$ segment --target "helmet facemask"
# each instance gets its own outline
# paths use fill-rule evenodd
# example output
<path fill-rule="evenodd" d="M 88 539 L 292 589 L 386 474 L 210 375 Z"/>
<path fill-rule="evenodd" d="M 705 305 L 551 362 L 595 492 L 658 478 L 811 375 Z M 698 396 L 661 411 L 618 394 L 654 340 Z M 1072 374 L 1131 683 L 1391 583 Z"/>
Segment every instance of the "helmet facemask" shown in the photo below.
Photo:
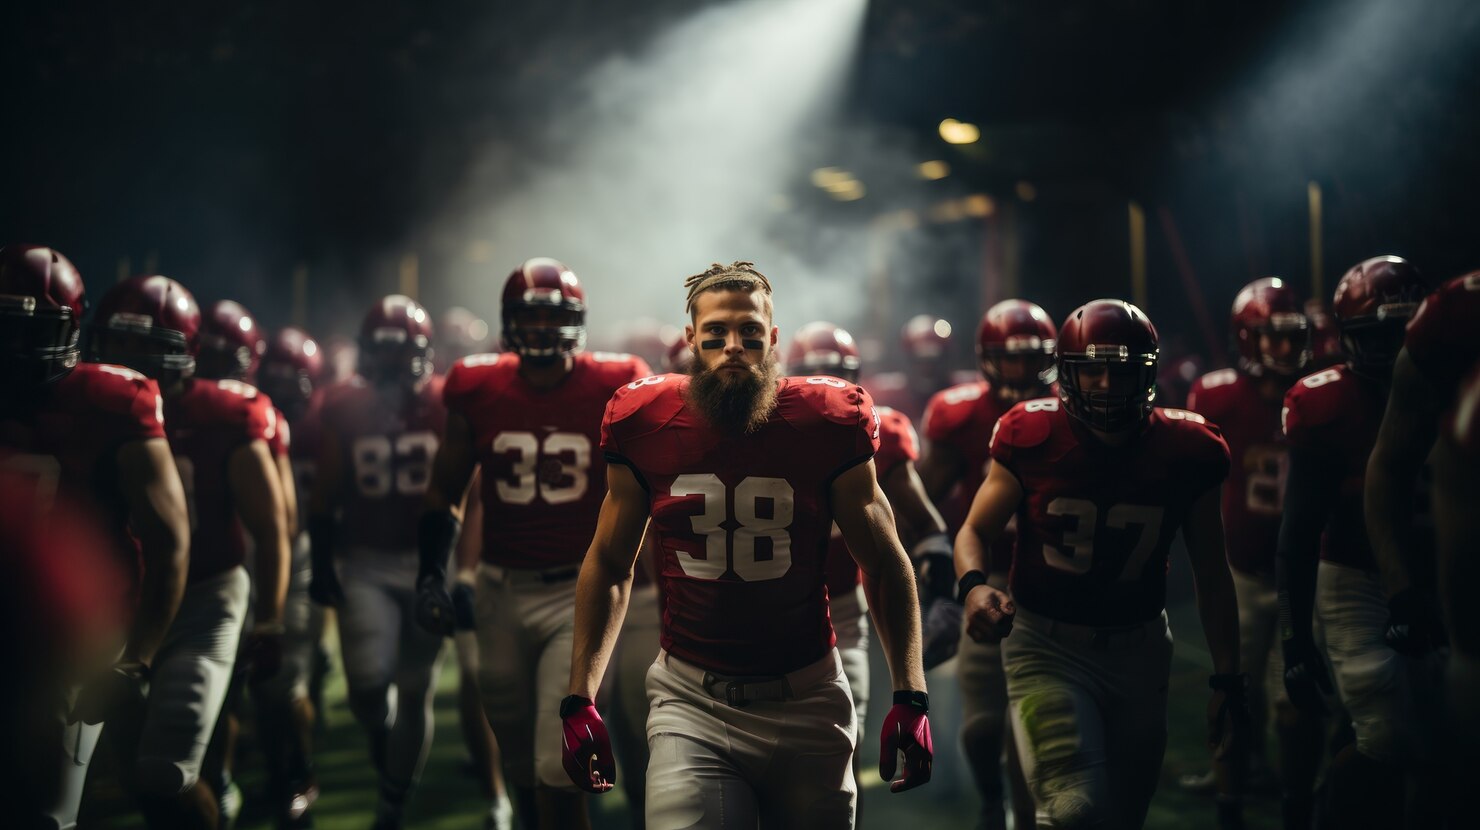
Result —
<path fill-rule="evenodd" d="M 1058 355 L 1057 363 L 1060 397 L 1069 413 L 1089 426 L 1107 432 L 1119 432 L 1139 426 L 1152 411 L 1156 395 L 1156 375 L 1158 352 L 1132 353 L 1123 345 L 1090 345 L 1085 352 Z"/>
<path fill-rule="evenodd" d="M 117 311 L 108 320 L 95 321 L 88 329 L 87 351 L 88 361 L 121 365 L 135 370 L 159 382 L 161 386 L 169 386 L 179 380 L 193 376 L 196 364 L 195 357 L 190 352 L 185 335 L 180 331 L 157 327 L 149 315 Z"/>
<path fill-rule="evenodd" d="M 1338 321 L 1343 349 L 1348 359 L 1348 365 L 1355 374 L 1385 383 L 1390 380 L 1397 357 L 1403 346 L 1407 324 L 1418 310 L 1418 302 L 1395 302 L 1381 304 L 1374 315 Z"/>
<path fill-rule="evenodd" d="M 0 381 L 30 387 L 52 383 L 63 377 L 74 368 L 80 356 L 78 323 L 69 307 L 38 307 L 35 298 L 28 296 L 0 296 Z"/>
<path fill-rule="evenodd" d="M 981 370 L 992 386 L 1012 393 L 1010 397 L 1022 398 L 1041 391 L 1053 383 L 1057 374 L 1053 356 L 1055 341 L 1051 339 L 1045 340 L 1036 335 L 1010 335 L 1005 342 L 981 348 Z"/>
<path fill-rule="evenodd" d="M 410 334 L 406 329 L 395 326 L 382 326 L 370 330 L 359 342 L 357 371 L 364 378 L 376 386 L 391 387 L 413 387 L 433 372 L 432 353 L 429 340 L 424 334 Z"/>
<path fill-rule="evenodd" d="M 1293 378 L 1303 373 L 1311 362 L 1312 355 L 1309 320 L 1304 314 L 1297 312 L 1281 312 L 1270 315 L 1267 324 L 1246 330 L 1247 335 L 1254 340 L 1254 351 L 1257 355 L 1257 360 L 1250 360 L 1246 357 L 1240 357 L 1240 368 L 1251 376 L 1260 377 L 1268 374 L 1282 377 Z M 1283 350 L 1283 355 L 1273 352 Z"/>
<path fill-rule="evenodd" d="M 586 330 L 584 319 L 584 306 L 574 301 L 562 301 L 558 292 L 541 292 L 546 298 L 532 297 L 513 307 L 504 309 L 502 339 L 505 349 L 517 353 L 523 361 L 535 364 L 554 364 L 585 350 Z"/>

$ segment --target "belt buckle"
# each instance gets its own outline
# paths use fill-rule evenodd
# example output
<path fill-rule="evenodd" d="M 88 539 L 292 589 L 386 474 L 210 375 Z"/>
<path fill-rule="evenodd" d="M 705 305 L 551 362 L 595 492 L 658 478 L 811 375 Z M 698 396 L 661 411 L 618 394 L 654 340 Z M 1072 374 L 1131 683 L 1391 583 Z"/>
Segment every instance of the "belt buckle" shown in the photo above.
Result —
<path fill-rule="evenodd" d="M 743 696 L 745 684 L 739 681 L 727 681 L 725 688 L 725 697 L 727 704 L 734 708 L 743 708 L 753 702 Z"/>

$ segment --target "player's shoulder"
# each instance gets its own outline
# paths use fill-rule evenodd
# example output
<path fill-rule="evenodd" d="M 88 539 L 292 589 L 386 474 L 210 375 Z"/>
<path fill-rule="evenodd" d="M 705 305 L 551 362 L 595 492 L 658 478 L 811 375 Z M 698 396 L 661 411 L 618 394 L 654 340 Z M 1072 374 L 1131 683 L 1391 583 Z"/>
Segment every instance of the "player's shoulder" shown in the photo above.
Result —
<path fill-rule="evenodd" d="M 96 363 L 80 363 L 58 382 L 58 390 L 62 396 L 86 407 L 114 414 L 125 414 L 134 411 L 136 403 L 141 397 L 159 399 L 160 392 L 156 382 L 141 373 L 127 367 Z"/>
<path fill-rule="evenodd" d="M 631 354 L 613 352 L 591 351 L 581 353 L 576 357 L 577 363 L 583 366 L 587 375 L 596 383 L 614 389 L 619 386 L 652 375 L 652 370 L 642 358 Z"/>
<path fill-rule="evenodd" d="M 1202 414 L 1187 409 L 1155 407 L 1152 413 L 1152 420 L 1159 433 L 1165 435 L 1179 448 L 1226 446 L 1226 442 L 1218 426 Z"/>
<path fill-rule="evenodd" d="M 664 423 L 683 408 L 683 391 L 687 382 L 686 375 L 669 373 L 649 376 L 630 381 L 617 388 L 608 403 L 604 421 L 610 426 Z"/>
<path fill-rule="evenodd" d="M 777 408 L 780 415 L 795 426 L 801 427 L 811 422 L 826 422 L 851 425 L 858 423 L 860 411 L 869 412 L 871 418 L 879 417 L 870 394 L 862 386 L 829 376 L 797 376 L 782 378 L 779 382 Z"/>
<path fill-rule="evenodd" d="M 1283 418 L 1287 435 L 1292 428 L 1319 426 L 1336 421 L 1355 404 L 1359 391 L 1357 378 L 1344 366 L 1335 366 L 1303 377 L 1287 390 L 1284 401 Z"/>
<path fill-rule="evenodd" d="M 1001 417 L 994 428 L 993 442 L 1019 449 L 1030 449 L 1044 444 L 1057 433 L 1068 431 L 1067 415 L 1059 398 L 1046 397 L 1018 402 Z"/>
<path fill-rule="evenodd" d="M 960 384 L 944 389 L 932 395 L 926 407 L 924 418 L 927 435 L 937 438 L 955 431 L 968 423 L 978 403 L 989 394 L 990 386 L 985 380 L 979 379 L 972 382 Z"/>
<path fill-rule="evenodd" d="M 230 424 L 252 424 L 271 432 L 276 424 L 276 410 L 270 399 L 254 386 L 241 380 L 229 379 L 194 379 L 186 396 L 199 418 Z"/>
<path fill-rule="evenodd" d="M 876 405 L 875 410 L 880 419 L 882 430 L 886 432 L 901 432 L 912 431 L 914 426 L 909 417 L 903 413 L 888 406 Z"/>
<path fill-rule="evenodd" d="M 516 376 L 518 368 L 518 355 L 511 353 L 470 355 L 460 359 L 453 364 L 443 378 L 443 396 L 449 402 L 460 400 L 480 389 L 490 386 L 499 386 Z"/>
<path fill-rule="evenodd" d="M 1438 339 L 1467 336 L 1470 332 L 1458 330 L 1466 323 L 1473 325 L 1480 320 L 1480 271 L 1475 271 L 1447 281 L 1423 300 L 1409 325 L 1407 335 L 1409 340 L 1431 338 Z"/>
<path fill-rule="evenodd" d="M 1250 389 L 1247 376 L 1232 367 L 1203 374 L 1194 382 L 1188 394 L 1188 408 L 1207 415 L 1223 414 L 1229 407 L 1237 406 L 1239 401 Z"/>

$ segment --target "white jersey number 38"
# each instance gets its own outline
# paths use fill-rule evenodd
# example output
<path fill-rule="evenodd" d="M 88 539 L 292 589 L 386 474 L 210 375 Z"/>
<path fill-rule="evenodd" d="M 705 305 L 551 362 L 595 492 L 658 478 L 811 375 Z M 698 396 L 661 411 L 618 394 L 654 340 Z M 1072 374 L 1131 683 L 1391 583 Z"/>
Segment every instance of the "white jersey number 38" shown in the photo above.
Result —
<path fill-rule="evenodd" d="M 678 475 L 669 490 L 673 497 L 696 495 L 703 496 L 703 512 L 691 518 L 693 532 L 706 538 L 705 558 L 700 559 L 680 550 L 676 556 L 686 575 L 700 579 L 718 579 L 730 569 L 744 581 L 761 581 L 781 578 L 789 571 L 792 561 L 790 526 L 794 517 L 794 489 L 785 479 L 770 477 L 747 477 L 734 487 L 734 517 L 728 515 L 726 486 L 715 474 Z M 768 539 L 770 548 L 770 559 L 758 559 L 756 541 L 761 538 Z M 762 499 L 770 502 L 769 516 L 760 516 Z M 732 531 L 724 528 L 724 523 L 731 518 L 739 525 Z"/>

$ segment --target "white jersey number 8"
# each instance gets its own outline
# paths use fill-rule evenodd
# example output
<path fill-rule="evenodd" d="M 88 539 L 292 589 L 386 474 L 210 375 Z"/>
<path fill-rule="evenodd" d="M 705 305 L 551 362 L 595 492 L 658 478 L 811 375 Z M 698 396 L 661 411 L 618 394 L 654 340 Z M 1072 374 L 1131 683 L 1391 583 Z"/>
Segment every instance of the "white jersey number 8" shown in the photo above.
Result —
<path fill-rule="evenodd" d="M 717 579 L 730 569 L 743 581 L 763 581 L 781 578 L 789 571 L 792 562 L 790 528 L 794 515 L 794 490 L 786 480 L 772 477 L 747 477 L 734 488 L 735 520 L 740 526 L 732 532 L 722 527 L 728 518 L 726 486 L 715 474 L 687 474 L 676 477 L 669 492 L 674 497 L 703 495 L 703 512 L 691 518 L 693 532 L 706 538 L 706 555 L 703 560 L 677 550 L 677 558 L 686 575 L 701 579 Z M 761 537 L 770 541 L 771 557 L 765 560 L 758 559 L 756 541 Z M 758 516 L 760 499 L 769 499 L 772 506 L 769 517 Z"/>

